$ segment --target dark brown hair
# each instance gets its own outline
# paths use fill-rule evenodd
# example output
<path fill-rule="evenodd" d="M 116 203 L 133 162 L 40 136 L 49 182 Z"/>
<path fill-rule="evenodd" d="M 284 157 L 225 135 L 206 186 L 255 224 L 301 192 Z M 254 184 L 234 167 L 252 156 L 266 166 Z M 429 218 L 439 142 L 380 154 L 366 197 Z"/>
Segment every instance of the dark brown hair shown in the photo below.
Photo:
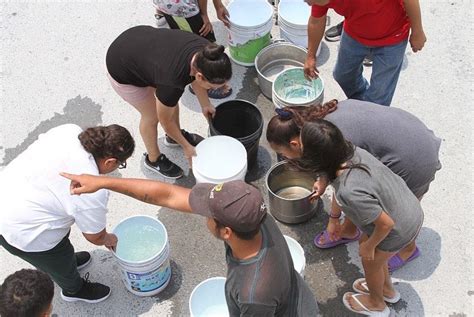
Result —
<path fill-rule="evenodd" d="M 345 140 L 341 131 L 331 122 L 321 119 L 317 119 L 312 122 L 306 122 L 301 131 L 301 138 L 303 149 L 303 153 L 301 158 L 289 161 L 300 170 L 306 171 L 311 173 L 315 176 L 324 176 L 331 182 L 337 177 L 336 172 L 341 169 L 348 169 L 359 168 L 365 170 L 370 176 L 370 171 L 366 165 L 350 161 L 354 155 L 355 148 L 349 141 Z M 349 163 L 344 167 L 340 166 L 347 162 Z"/>
<path fill-rule="evenodd" d="M 101 126 L 89 128 L 80 133 L 78 137 L 82 145 L 87 152 L 91 153 L 96 160 L 106 158 L 115 158 L 121 162 L 125 162 L 133 153 L 135 147 L 135 143 L 129 131 L 120 125 L 113 124 L 108 126 Z"/>
<path fill-rule="evenodd" d="M 266 216 L 265 214 L 260 223 L 257 227 L 257 228 L 251 231 L 247 232 L 239 232 L 230 227 L 232 231 L 239 239 L 244 240 L 251 240 L 259 233 L 261 226 L 267 215 Z M 216 229 L 218 230 L 226 227 L 226 226 L 215 219 L 214 220 L 216 224 Z"/>
<path fill-rule="evenodd" d="M 28 269 L 22 269 L 8 276 L 0 287 L 0 315 L 3 317 L 31 317 L 40 316 L 47 312 L 54 296 L 54 284 L 50 277 L 45 273 L 38 270 Z"/>
<path fill-rule="evenodd" d="M 223 84 L 229 80 L 232 76 L 232 68 L 230 60 L 226 53 L 224 53 L 225 47 L 214 43 L 209 43 L 201 50 L 196 53 L 194 60 L 194 65 L 198 71 L 202 73 L 206 80 L 212 84 Z"/>
<path fill-rule="evenodd" d="M 277 114 L 269 122 L 266 132 L 267 141 L 274 144 L 288 146 L 288 144 L 293 138 L 298 137 L 305 122 L 312 121 L 319 119 L 323 119 L 327 114 L 336 110 L 338 101 L 334 99 L 323 104 L 314 105 L 309 107 L 301 106 L 285 107 L 281 109 L 276 109 Z"/>

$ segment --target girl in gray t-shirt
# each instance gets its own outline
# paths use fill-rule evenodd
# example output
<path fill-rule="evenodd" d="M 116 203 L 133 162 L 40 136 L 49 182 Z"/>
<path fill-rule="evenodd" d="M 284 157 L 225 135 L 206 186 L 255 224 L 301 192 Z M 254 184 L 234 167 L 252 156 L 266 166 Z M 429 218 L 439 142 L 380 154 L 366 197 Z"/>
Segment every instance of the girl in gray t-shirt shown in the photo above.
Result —
<path fill-rule="evenodd" d="M 353 285 L 355 292 L 344 293 L 343 300 L 344 304 L 348 309 L 358 313 L 375 311 L 380 312 L 380 316 L 389 316 L 390 312 L 384 301 L 394 303 L 400 299 L 400 295 L 393 287 L 388 270 L 388 260 L 395 254 L 415 239 L 421 228 L 423 220 L 423 213 L 418 199 L 410 190 L 402 179 L 365 150 L 355 147 L 343 137 L 342 132 L 329 121 L 320 119 L 305 123 L 301 131 L 301 139 L 303 151 L 301 158 L 292 160 L 297 168 L 308 171 L 332 184 L 334 188 L 334 197 L 330 220 L 330 226 L 338 226 L 342 210 L 363 233 L 360 242 L 359 252 L 364 269 L 365 278 L 356 280 Z"/>
<path fill-rule="evenodd" d="M 324 119 L 333 123 L 341 130 L 345 138 L 356 146 L 366 150 L 404 180 L 411 191 L 420 199 L 428 191 L 430 183 L 434 180 L 436 171 L 441 167 L 438 154 L 441 141 L 426 125 L 415 116 L 403 110 L 392 107 L 385 107 L 369 102 L 349 99 L 338 103 L 336 99 L 321 105 L 306 107 L 286 107 L 281 110 L 270 120 L 267 130 L 267 139 L 274 151 L 290 158 L 299 157 L 301 153 L 300 144 L 300 131 L 304 122 L 319 119 Z M 330 248 L 345 243 L 356 240 L 360 234 L 357 228 L 350 220 L 345 220 L 339 233 L 330 232 L 330 227 L 315 236 L 314 243 L 318 248 Z M 415 241 L 389 260 L 389 270 L 393 271 L 419 256 L 420 252 Z"/>

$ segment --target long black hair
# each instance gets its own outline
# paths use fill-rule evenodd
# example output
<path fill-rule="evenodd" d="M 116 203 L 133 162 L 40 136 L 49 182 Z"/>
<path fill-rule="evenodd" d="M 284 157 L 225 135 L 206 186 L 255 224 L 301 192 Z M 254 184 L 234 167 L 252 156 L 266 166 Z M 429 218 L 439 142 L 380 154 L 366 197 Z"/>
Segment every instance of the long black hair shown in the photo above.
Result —
<path fill-rule="evenodd" d="M 317 119 L 313 121 L 305 123 L 301 131 L 301 140 L 303 148 L 303 153 L 301 158 L 291 160 L 292 165 L 301 170 L 309 172 L 316 176 L 325 176 L 331 183 L 337 176 L 337 171 L 341 169 L 347 169 L 360 168 L 370 174 L 367 166 L 363 164 L 350 161 L 354 155 L 355 148 L 349 141 L 345 140 L 341 131 L 331 122 L 321 119 Z M 349 162 L 346 166 L 342 167 L 345 162 Z"/>
<path fill-rule="evenodd" d="M 223 84 L 232 78 L 232 68 L 230 60 L 226 53 L 224 53 L 225 47 L 214 43 L 209 43 L 202 49 L 196 53 L 194 60 L 194 66 L 198 71 L 202 73 L 206 80 L 212 84 Z"/>

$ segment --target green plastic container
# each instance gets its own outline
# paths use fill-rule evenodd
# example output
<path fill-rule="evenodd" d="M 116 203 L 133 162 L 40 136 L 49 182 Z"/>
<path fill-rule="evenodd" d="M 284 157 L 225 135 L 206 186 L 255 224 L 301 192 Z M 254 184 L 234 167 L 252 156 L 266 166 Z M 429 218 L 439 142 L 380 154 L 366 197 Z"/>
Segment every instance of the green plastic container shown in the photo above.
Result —
<path fill-rule="evenodd" d="M 229 3 L 227 8 L 229 12 L 229 26 L 228 31 L 230 58 L 236 63 L 245 66 L 253 66 L 257 55 L 262 49 L 271 43 L 271 37 L 270 33 L 273 25 L 273 7 L 265 0 L 234 0 Z"/>
<path fill-rule="evenodd" d="M 267 46 L 271 43 L 270 32 L 262 37 L 253 40 L 249 40 L 246 44 L 238 44 L 235 46 L 230 45 L 229 49 L 231 57 L 236 63 L 246 66 L 254 66 L 255 59 L 258 54 L 263 48 Z"/>

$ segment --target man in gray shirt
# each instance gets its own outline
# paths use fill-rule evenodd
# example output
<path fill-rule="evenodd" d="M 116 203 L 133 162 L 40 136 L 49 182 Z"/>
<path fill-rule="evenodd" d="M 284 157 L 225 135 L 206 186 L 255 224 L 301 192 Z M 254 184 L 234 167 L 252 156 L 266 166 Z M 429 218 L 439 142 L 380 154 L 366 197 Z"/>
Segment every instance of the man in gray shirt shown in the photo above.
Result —
<path fill-rule="evenodd" d="M 190 189 L 153 180 L 104 177 L 83 174 L 77 175 L 62 173 L 63 176 L 71 180 L 71 194 L 91 193 L 103 188 L 124 194 L 147 203 L 163 206 L 185 212 L 191 212 L 207 217 L 207 225 L 212 234 L 225 242 L 228 269 L 226 285 L 226 298 L 230 316 L 291 316 L 310 317 L 318 315 L 318 308 L 315 298 L 308 286 L 295 270 L 289 249 L 283 236 L 272 216 L 267 214 L 262 196 L 258 189 L 241 181 L 234 181 L 221 184 L 199 184 Z"/>
<path fill-rule="evenodd" d="M 226 298 L 230 316 L 299 316 L 303 317 L 316 316 L 318 311 L 317 304 L 311 291 L 299 274 L 295 271 L 290 252 L 285 240 L 274 220 L 266 211 L 262 196 L 258 190 L 242 181 L 233 181 L 219 185 L 207 184 L 198 184 L 192 189 L 189 200 L 193 212 L 208 217 L 207 225 L 212 234 L 225 242 L 228 268 L 226 286 Z"/>

